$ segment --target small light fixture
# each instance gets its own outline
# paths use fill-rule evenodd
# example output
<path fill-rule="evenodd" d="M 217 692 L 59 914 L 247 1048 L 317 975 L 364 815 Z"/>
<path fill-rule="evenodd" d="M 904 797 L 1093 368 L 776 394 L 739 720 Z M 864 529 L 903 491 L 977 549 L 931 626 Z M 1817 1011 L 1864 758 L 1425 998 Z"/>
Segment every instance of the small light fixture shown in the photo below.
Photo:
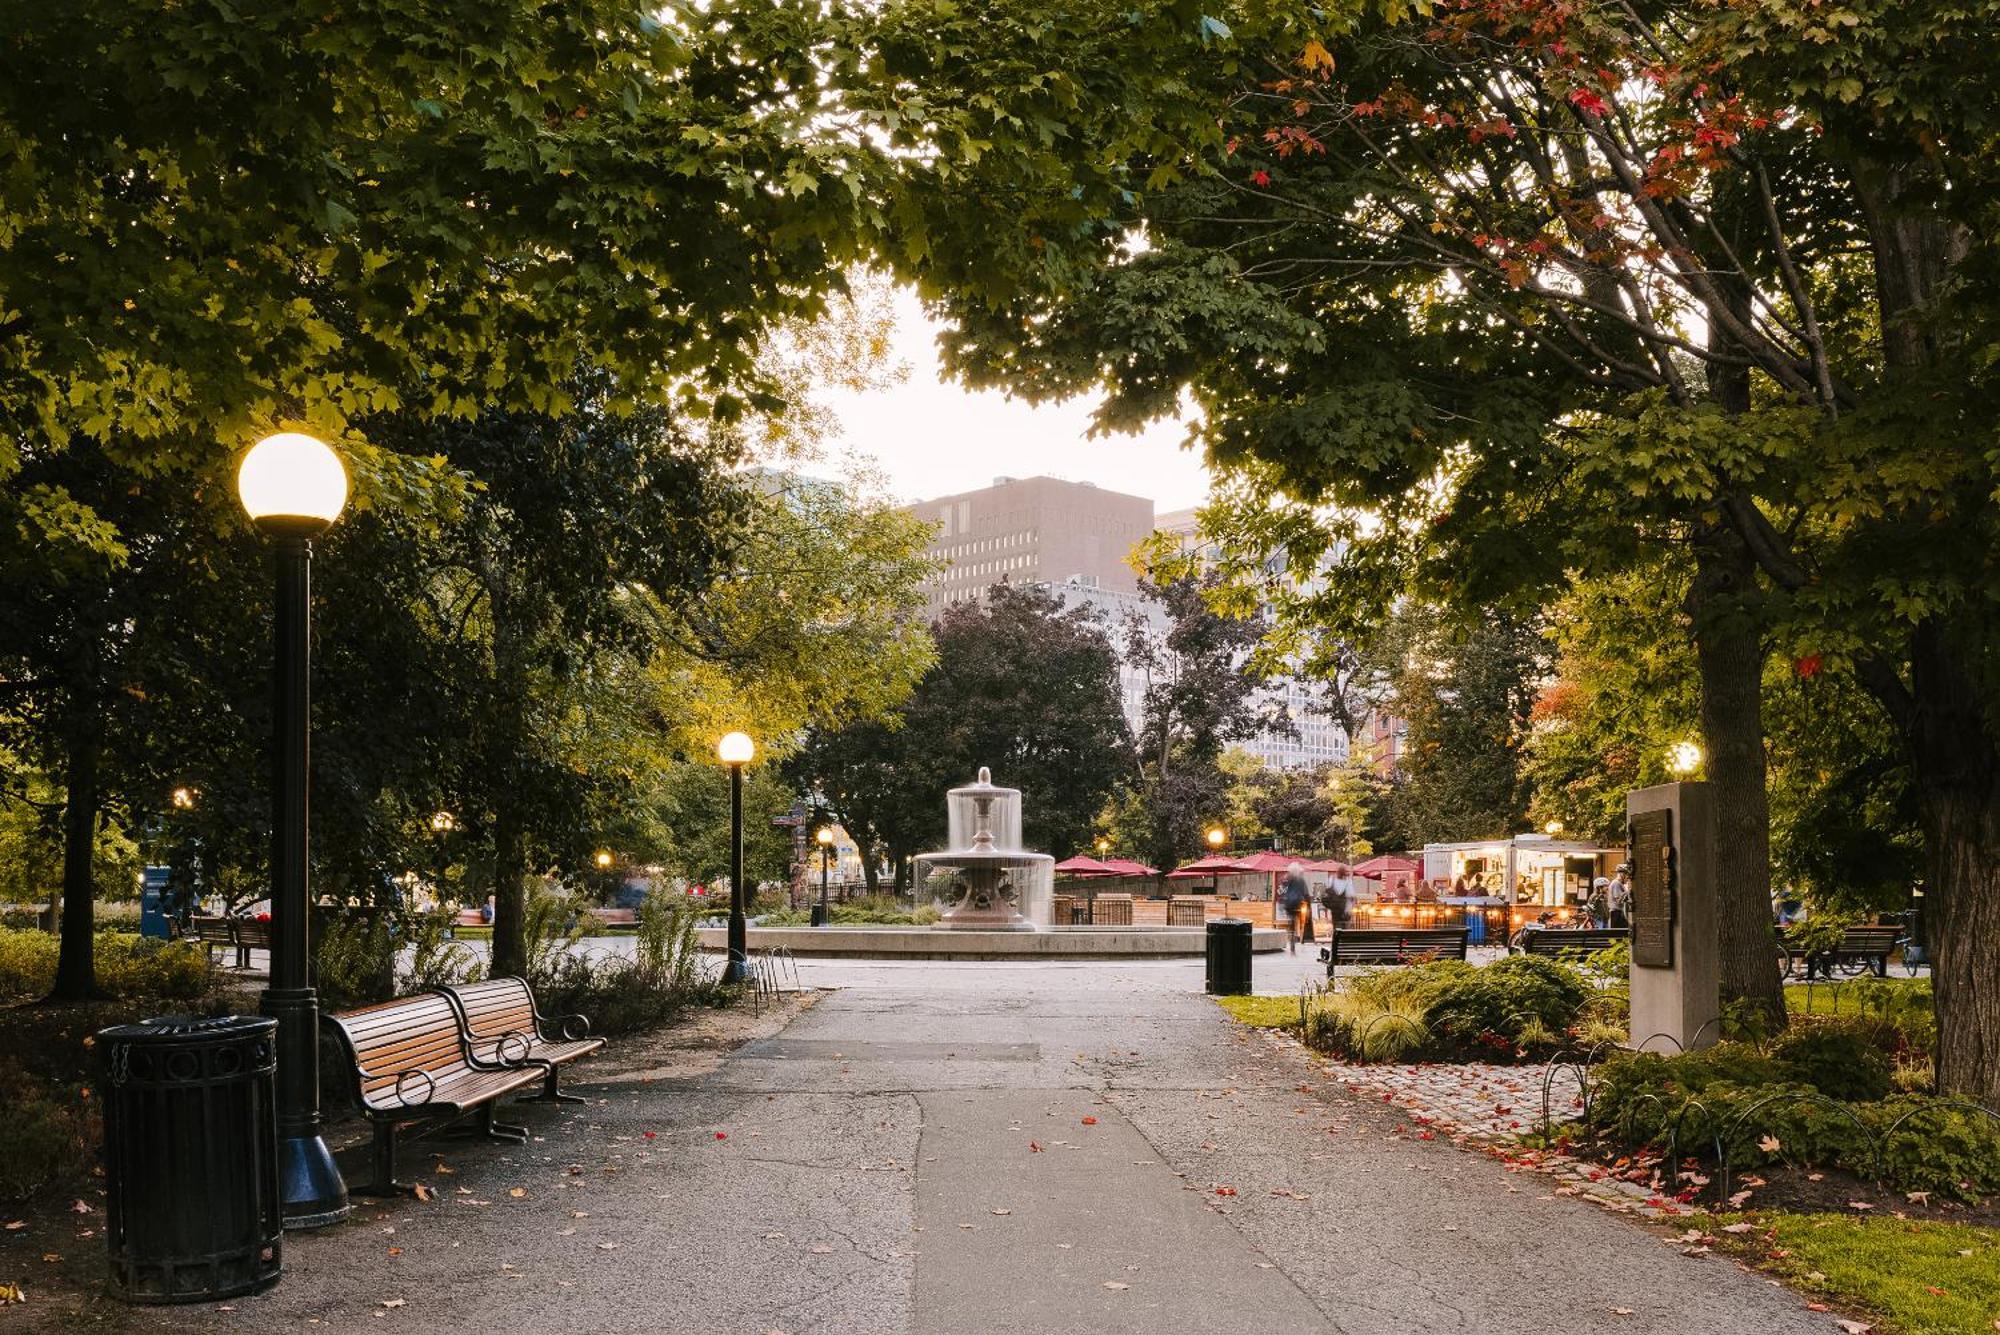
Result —
<path fill-rule="evenodd" d="M 835 839 L 834 832 L 830 826 L 821 826 L 817 832 L 815 837 L 818 844 L 825 849 L 831 849 Z"/>
<path fill-rule="evenodd" d="M 240 501 L 251 519 L 267 531 L 317 533 L 339 517 L 348 496 L 348 476 L 338 454 L 324 442 L 303 433 L 281 432 L 261 439 L 245 453 L 238 467 L 237 488 Z"/>
<path fill-rule="evenodd" d="M 1701 766 L 1704 757 L 1701 747 L 1692 741 L 1680 741 L 1673 744 L 1668 751 L 1668 768 L 1674 775 L 1684 777 L 1693 773 Z"/>
<path fill-rule="evenodd" d="M 171 795 L 171 802 L 176 809 L 189 810 L 195 807 L 197 800 L 197 795 L 193 789 L 184 786 L 175 788 Z"/>
<path fill-rule="evenodd" d="M 1546 823 L 1544 829 L 1545 833 L 1551 836 L 1557 836 L 1563 833 L 1565 828 L 1564 823 L 1558 819 L 1552 819 Z"/>
<path fill-rule="evenodd" d="M 608 869 L 613 863 L 613 854 L 608 850 L 598 850 L 595 855 L 596 866 L 600 869 Z"/>
<path fill-rule="evenodd" d="M 1227 836 L 1226 831 L 1219 827 L 1211 827 L 1206 833 L 1206 841 L 1211 849 L 1220 850 L 1226 841 Z"/>
<path fill-rule="evenodd" d="M 450 812 L 441 810 L 434 813 L 430 819 L 430 827 L 434 832 L 443 833 L 453 830 L 456 824 L 454 816 Z"/>
<path fill-rule="evenodd" d="M 751 761 L 755 754 L 755 743 L 748 734 L 740 731 L 733 731 L 723 735 L 718 744 L 718 756 L 724 763 L 732 765 L 742 765 Z"/>

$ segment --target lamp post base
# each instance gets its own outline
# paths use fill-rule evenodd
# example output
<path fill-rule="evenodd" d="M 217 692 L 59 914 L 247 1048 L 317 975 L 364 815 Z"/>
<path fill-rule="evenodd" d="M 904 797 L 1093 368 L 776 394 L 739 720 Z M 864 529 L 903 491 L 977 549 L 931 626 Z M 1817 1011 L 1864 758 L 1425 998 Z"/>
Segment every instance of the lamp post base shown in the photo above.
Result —
<path fill-rule="evenodd" d="M 348 1217 L 352 1209 L 343 1179 L 324 1140 L 317 1132 L 280 1139 L 278 1149 L 282 1224 L 288 1230 L 312 1229 L 339 1223 Z"/>

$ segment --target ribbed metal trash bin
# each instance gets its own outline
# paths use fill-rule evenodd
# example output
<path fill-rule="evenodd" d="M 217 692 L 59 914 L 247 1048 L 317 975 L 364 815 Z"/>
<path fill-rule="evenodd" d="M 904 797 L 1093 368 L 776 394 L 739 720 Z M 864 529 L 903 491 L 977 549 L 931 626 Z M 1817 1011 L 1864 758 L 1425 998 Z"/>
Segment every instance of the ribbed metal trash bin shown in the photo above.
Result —
<path fill-rule="evenodd" d="M 274 1107 L 275 1019 L 253 1015 L 215 1018 L 165 1017 L 102 1030 L 97 1037 L 104 1062 L 105 1159 L 111 1292 L 127 1302 L 151 1304 L 205 1301 L 259 1291 L 279 1278 L 282 1229 Z"/>
<path fill-rule="evenodd" d="M 1206 946 L 1206 991 L 1214 995 L 1242 995 L 1251 992 L 1251 958 L 1252 924 L 1249 920 L 1222 918 L 1207 923 Z"/>

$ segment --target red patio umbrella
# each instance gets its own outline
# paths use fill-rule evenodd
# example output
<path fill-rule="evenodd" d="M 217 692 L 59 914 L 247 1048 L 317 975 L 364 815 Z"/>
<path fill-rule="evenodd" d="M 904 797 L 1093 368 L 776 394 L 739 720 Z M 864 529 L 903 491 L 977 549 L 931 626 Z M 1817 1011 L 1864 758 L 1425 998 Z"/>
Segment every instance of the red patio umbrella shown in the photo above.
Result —
<path fill-rule="evenodd" d="M 1282 872 L 1288 869 L 1297 859 L 1288 855 L 1267 851 L 1260 851 L 1238 861 L 1241 869 L 1265 872 Z"/>
<path fill-rule="evenodd" d="M 1419 873 L 1420 869 L 1417 863 L 1409 859 L 1385 855 L 1376 857 L 1355 866 L 1354 873 L 1372 879 L 1381 879 L 1390 874 L 1404 874 L 1414 877 Z"/>
<path fill-rule="evenodd" d="M 1139 862 L 1129 859 L 1112 858 L 1105 861 L 1104 864 L 1112 874 L 1120 876 L 1154 876 L 1158 874 L 1156 869 Z"/>
<path fill-rule="evenodd" d="M 1351 874 L 1355 869 L 1335 859 L 1327 859 L 1303 863 L 1305 870 L 1310 871 L 1325 872 L 1337 875 Z"/>
<path fill-rule="evenodd" d="M 1121 875 L 1121 873 L 1108 864 L 1086 855 L 1077 855 L 1055 864 L 1053 871 L 1059 875 L 1074 877 L 1096 877 Z"/>
<path fill-rule="evenodd" d="M 1236 874 L 1261 870 L 1236 859 L 1222 856 L 1210 856 L 1184 865 L 1168 873 L 1168 879 L 1193 879 L 1228 874 Z"/>

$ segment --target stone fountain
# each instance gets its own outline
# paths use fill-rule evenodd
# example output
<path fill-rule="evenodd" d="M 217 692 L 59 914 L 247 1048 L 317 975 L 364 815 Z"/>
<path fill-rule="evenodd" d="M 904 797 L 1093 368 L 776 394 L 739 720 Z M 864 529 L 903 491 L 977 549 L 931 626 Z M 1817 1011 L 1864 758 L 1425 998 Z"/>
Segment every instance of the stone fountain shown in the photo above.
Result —
<path fill-rule="evenodd" d="M 993 785 L 989 769 L 981 767 L 975 782 L 947 792 L 949 850 L 916 856 L 919 884 L 930 887 L 952 902 L 937 924 L 940 929 L 1015 932 L 1038 931 L 1050 922 L 1054 858 L 1021 848 L 1021 795 L 1019 790 Z"/>

